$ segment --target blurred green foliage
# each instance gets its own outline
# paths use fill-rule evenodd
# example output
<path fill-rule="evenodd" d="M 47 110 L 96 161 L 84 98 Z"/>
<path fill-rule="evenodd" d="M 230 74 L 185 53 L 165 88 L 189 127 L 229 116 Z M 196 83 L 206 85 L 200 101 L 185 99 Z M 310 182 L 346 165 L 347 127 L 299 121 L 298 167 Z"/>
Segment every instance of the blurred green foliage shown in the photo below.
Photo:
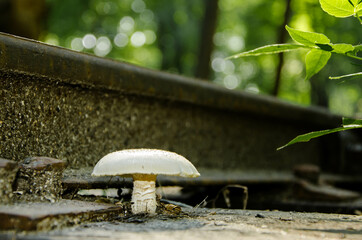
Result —
<path fill-rule="evenodd" d="M 203 15 L 203 6 L 200 0 L 187 3 L 181 0 L 171 1 L 162 0 L 156 1 L 130 0 L 93 0 L 89 1 L 71 0 L 48 0 L 49 10 L 47 30 L 42 39 L 48 43 L 61 46 L 75 50 L 94 54 L 100 56 L 128 62 L 147 67 L 182 73 L 188 75 L 192 75 L 197 52 L 199 24 Z"/>
<path fill-rule="evenodd" d="M 135 64 L 151 68 L 178 73 L 188 76 L 194 75 L 200 43 L 200 35 L 204 10 L 204 0 L 185 1 L 177 0 L 170 1 L 162 0 L 155 1 L 133 0 L 48 0 L 49 11 L 46 31 L 41 39 L 48 43 Z M 265 45 L 277 43 L 279 29 L 283 22 L 286 0 L 269 1 L 265 0 L 242 1 L 238 0 L 219 0 L 219 12 L 217 29 L 212 40 L 215 45 L 211 60 L 213 73 L 210 79 L 216 83 L 230 89 L 242 90 L 262 94 L 270 94 L 274 86 L 276 69 L 278 58 L 272 55 L 233 60 L 224 60 L 228 56 Z M 309 82 L 304 80 L 305 73 L 304 62 L 305 50 L 285 54 L 279 97 L 288 101 L 304 105 L 315 104 L 328 105 L 332 111 L 341 114 L 362 116 L 362 79 L 352 79 L 345 82 L 327 79 L 330 76 L 336 76 L 361 71 L 361 66 L 349 59 L 340 56 L 332 58 L 326 67 Z M 287 25 L 297 29 L 324 33 L 335 43 L 346 42 L 354 45 L 361 44 L 362 34 L 360 23 L 353 18 L 337 19 L 322 11 L 317 0 L 292 0 L 291 9 L 291 18 Z"/>

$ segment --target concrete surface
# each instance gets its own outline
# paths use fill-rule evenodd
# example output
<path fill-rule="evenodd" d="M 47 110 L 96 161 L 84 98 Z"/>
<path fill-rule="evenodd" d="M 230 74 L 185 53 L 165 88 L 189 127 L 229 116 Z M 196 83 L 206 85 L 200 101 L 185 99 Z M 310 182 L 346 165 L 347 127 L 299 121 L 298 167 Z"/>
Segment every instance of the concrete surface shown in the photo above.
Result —
<path fill-rule="evenodd" d="M 68 228 L 46 232 L 28 233 L 3 233 L 0 238 L 5 240 L 10 239 L 47 239 L 51 240 L 60 239 L 137 239 L 198 239 L 202 240 L 219 239 L 225 239 L 282 240 L 287 239 L 292 240 L 305 239 L 309 240 L 332 239 L 362 239 L 362 216 L 352 215 L 327 214 L 313 213 L 305 213 L 269 211 L 232 210 L 218 209 L 184 209 L 186 216 L 170 216 L 160 215 L 153 217 L 136 216 L 126 217 L 121 217 L 117 220 L 109 222 L 103 222 L 87 223 Z"/>

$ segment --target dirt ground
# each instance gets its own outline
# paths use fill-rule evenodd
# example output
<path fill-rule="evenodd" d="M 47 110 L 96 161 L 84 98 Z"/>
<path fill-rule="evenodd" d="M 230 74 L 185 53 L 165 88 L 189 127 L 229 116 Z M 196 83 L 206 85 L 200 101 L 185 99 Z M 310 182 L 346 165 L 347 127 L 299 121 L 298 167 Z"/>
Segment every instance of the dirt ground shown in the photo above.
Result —
<path fill-rule="evenodd" d="M 25 239 L 29 240 L 38 239 L 107 239 L 181 239 L 198 239 L 202 240 L 219 239 L 268 239 L 272 240 L 297 239 L 306 239 L 310 240 L 315 239 L 362 239 L 362 215 L 356 215 L 324 214 L 318 213 L 302 213 L 292 212 L 270 211 L 234 210 L 218 209 L 184 209 L 185 214 L 182 216 L 174 216 L 158 215 L 153 217 L 145 216 L 133 216 L 123 217 L 111 222 L 102 222 L 84 223 L 76 226 L 44 232 L 17 233 L 11 232 L 0 234 L 0 239 Z"/>

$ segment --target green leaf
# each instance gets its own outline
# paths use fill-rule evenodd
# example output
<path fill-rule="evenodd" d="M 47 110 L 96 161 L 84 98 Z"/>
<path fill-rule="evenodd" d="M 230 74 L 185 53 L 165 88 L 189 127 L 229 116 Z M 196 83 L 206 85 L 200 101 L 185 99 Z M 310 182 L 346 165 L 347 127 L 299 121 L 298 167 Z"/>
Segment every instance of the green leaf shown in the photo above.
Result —
<path fill-rule="evenodd" d="M 343 44 L 334 44 L 332 45 L 333 51 L 333 52 L 343 54 L 347 54 L 345 53 L 350 52 L 354 51 L 355 47 L 350 44 L 346 44 L 342 43 Z"/>
<path fill-rule="evenodd" d="M 306 46 L 295 44 L 272 44 L 274 45 L 269 45 L 261 47 L 245 52 L 244 52 L 228 57 L 228 59 L 233 58 L 245 57 L 252 56 L 257 56 L 267 54 L 274 54 L 282 52 L 285 52 L 301 48 L 306 48 Z"/>
<path fill-rule="evenodd" d="M 324 11 L 333 16 L 343 18 L 347 17 L 352 16 L 355 14 L 355 7 L 357 7 L 358 0 L 350 0 L 350 2 L 347 0 L 320 0 L 321 7 Z"/>
<path fill-rule="evenodd" d="M 345 127 L 353 125 L 358 125 L 362 126 L 362 119 L 347 118 L 343 118 L 342 123 L 344 128 Z"/>
<path fill-rule="evenodd" d="M 351 52 L 347 52 L 346 55 L 353 58 L 360 60 L 362 60 L 362 58 L 358 56 L 357 55 L 358 52 L 361 51 L 362 51 L 362 45 L 355 45 L 353 46 L 354 48 L 355 49 Z"/>
<path fill-rule="evenodd" d="M 359 73 L 355 73 L 339 76 L 333 77 L 329 77 L 329 79 L 337 80 L 339 79 L 353 77 L 362 76 L 362 72 L 357 72 Z"/>
<path fill-rule="evenodd" d="M 320 71 L 327 63 L 329 59 L 331 56 L 331 52 L 325 51 L 318 49 L 312 49 L 306 56 L 306 80 L 308 80 L 314 75 Z"/>
<path fill-rule="evenodd" d="M 355 4 L 355 15 L 357 16 L 361 16 L 362 12 L 362 3 L 360 0 L 359 4 L 358 2 L 356 6 Z"/>
<path fill-rule="evenodd" d="M 343 126 L 341 127 L 336 128 L 332 129 L 319 131 L 307 133 L 307 134 L 300 135 L 293 139 L 289 142 L 281 147 L 280 147 L 276 150 L 280 150 L 286 147 L 296 143 L 304 142 L 308 142 L 312 139 L 323 136 L 329 134 L 342 131 L 359 128 L 362 128 L 362 119 L 355 119 L 343 118 Z"/>
<path fill-rule="evenodd" d="M 306 134 L 300 135 L 296 137 L 286 144 L 276 149 L 279 150 L 280 150 L 284 148 L 293 144 L 303 142 L 307 142 L 314 138 L 316 138 L 328 134 L 336 132 L 343 130 L 347 130 L 342 127 L 338 128 L 329 130 L 324 130 L 320 131 L 312 132 Z"/>
<path fill-rule="evenodd" d="M 357 53 L 358 51 L 362 51 L 362 45 L 355 45 L 354 48 L 354 52 Z"/>
<path fill-rule="evenodd" d="M 315 45 L 319 47 L 321 50 L 328 51 L 332 51 L 333 49 L 332 44 L 322 44 L 316 43 Z"/>
<path fill-rule="evenodd" d="M 330 43 L 330 39 L 326 36 L 323 34 L 311 32 L 302 31 L 291 28 L 288 26 L 286 26 L 286 29 L 293 40 L 299 43 L 307 46 L 314 47 L 317 45 L 315 44 L 328 44 Z"/>

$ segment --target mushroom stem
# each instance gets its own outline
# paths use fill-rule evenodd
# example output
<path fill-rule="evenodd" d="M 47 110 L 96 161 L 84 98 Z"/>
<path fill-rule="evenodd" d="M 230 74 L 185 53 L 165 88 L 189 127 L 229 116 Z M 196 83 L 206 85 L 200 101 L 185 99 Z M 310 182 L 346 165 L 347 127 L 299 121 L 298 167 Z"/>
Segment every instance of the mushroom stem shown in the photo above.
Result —
<path fill-rule="evenodd" d="M 133 176 L 134 184 L 132 196 L 132 214 L 144 213 L 155 214 L 157 206 L 156 197 L 156 186 L 155 188 L 156 175 L 144 174 L 134 174 Z"/>

